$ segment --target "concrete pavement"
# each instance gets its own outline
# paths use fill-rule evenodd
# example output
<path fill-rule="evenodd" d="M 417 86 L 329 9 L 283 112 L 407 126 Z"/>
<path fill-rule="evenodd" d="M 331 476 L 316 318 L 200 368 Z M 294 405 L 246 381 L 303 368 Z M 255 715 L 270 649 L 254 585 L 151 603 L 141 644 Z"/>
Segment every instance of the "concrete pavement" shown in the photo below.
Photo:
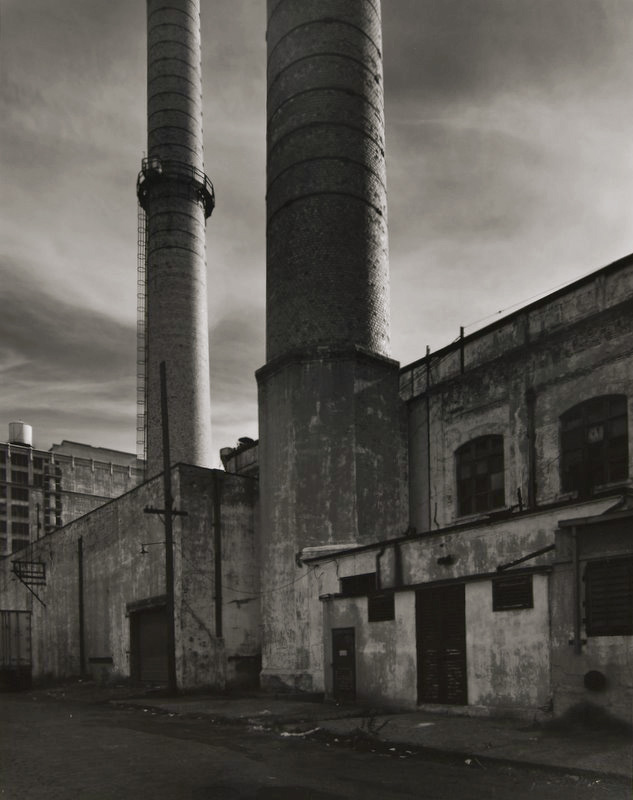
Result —
<path fill-rule="evenodd" d="M 486 760 L 503 761 L 556 769 L 572 773 L 632 778 L 632 735 L 625 731 L 555 721 L 536 723 L 511 718 L 497 719 L 437 714 L 426 711 L 390 712 L 358 706 L 339 706 L 325 702 L 312 702 L 280 696 L 256 694 L 247 696 L 196 695 L 171 698 L 148 695 L 142 698 L 112 701 L 141 706 L 150 710 L 179 715 L 208 716 L 213 722 L 230 722 L 247 725 L 252 729 L 273 731 L 282 736 L 305 736 L 328 735 L 341 738 L 365 738 L 379 746 L 393 746 L 411 754 L 417 751 L 448 753 L 459 756 L 474 767 L 483 766 Z"/>

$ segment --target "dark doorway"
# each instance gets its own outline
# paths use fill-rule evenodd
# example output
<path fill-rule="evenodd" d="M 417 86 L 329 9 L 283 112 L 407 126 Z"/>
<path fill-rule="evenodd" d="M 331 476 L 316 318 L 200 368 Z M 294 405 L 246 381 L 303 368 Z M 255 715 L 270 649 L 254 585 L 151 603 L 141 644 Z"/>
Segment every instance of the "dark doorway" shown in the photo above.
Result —
<path fill-rule="evenodd" d="M 465 619 L 465 588 L 463 583 L 449 586 L 427 588 L 416 592 L 416 626 L 418 673 L 418 703 L 467 704 L 466 642 Z"/>
<path fill-rule="evenodd" d="M 332 630 L 332 656 L 333 678 L 333 695 L 335 700 L 339 702 L 354 702 L 356 697 L 355 643 L 355 633 L 354 628 L 340 628 Z"/>
<path fill-rule="evenodd" d="M 167 633 L 167 616 L 165 607 L 157 607 L 134 612 L 130 614 L 131 638 L 131 672 L 133 680 L 144 683 L 164 684 L 168 683 Z"/>

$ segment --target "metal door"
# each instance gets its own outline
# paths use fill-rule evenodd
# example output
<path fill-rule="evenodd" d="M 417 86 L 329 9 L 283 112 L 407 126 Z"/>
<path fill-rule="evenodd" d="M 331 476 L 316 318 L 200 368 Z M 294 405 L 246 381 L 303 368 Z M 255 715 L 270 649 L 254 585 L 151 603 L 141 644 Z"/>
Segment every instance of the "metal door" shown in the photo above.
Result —
<path fill-rule="evenodd" d="M 416 628 L 418 671 L 418 703 L 467 704 L 466 636 L 465 625 L 465 584 L 423 589 L 416 592 Z"/>
<path fill-rule="evenodd" d="M 168 643 L 167 616 L 165 607 L 159 607 L 135 612 L 130 614 L 131 634 L 131 651 L 132 679 L 144 683 L 164 684 L 168 683 L 168 664 L 167 649 Z"/>
<path fill-rule="evenodd" d="M 340 702 L 354 702 L 356 695 L 355 645 L 355 628 L 340 628 L 332 630 L 332 657 L 333 679 L 333 693 L 334 699 Z"/>

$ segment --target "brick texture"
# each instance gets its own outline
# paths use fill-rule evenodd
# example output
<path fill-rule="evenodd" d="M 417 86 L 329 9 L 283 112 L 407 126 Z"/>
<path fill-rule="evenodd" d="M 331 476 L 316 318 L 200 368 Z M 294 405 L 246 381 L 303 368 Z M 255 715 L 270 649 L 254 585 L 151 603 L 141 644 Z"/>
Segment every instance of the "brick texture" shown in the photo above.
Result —
<path fill-rule="evenodd" d="M 172 461 L 208 467 L 212 464 L 204 209 L 190 183 L 165 172 L 162 179 L 153 182 L 148 190 L 147 213 L 148 242 L 147 255 L 147 443 L 149 476 L 162 469 L 162 442 L 159 367 L 161 361 L 166 361 L 171 452 Z M 148 0 L 148 155 L 164 163 L 173 162 L 203 170 L 199 0 Z"/>
<path fill-rule="evenodd" d="M 267 356 L 269 360 L 293 350 L 320 345 L 357 345 L 382 355 L 389 355 L 389 292 L 381 34 L 379 4 L 368 0 L 281 0 L 269 3 L 268 36 L 267 311 Z"/>

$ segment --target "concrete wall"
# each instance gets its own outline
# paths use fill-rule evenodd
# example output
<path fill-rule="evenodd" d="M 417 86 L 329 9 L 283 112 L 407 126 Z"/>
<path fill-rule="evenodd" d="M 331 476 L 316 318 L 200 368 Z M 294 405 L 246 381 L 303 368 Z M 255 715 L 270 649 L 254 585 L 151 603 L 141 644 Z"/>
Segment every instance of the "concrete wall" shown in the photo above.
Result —
<path fill-rule="evenodd" d="M 569 527 L 559 532 L 556 563 L 551 582 L 552 649 L 552 677 L 554 689 L 554 711 L 558 715 L 594 707 L 613 717 L 633 724 L 633 637 L 617 635 L 609 636 L 589 636 L 586 629 L 584 607 L 585 591 L 584 570 L 591 559 L 633 555 L 633 531 L 630 517 L 615 525 L 606 523 L 578 528 L 578 600 L 580 604 L 580 647 L 574 648 L 574 567 L 572 557 L 572 533 Z M 604 688 L 593 690 L 585 686 L 584 675 L 593 670 L 603 673 L 607 682 Z"/>
<path fill-rule="evenodd" d="M 85 655 L 87 663 L 90 658 L 111 658 L 111 673 L 123 676 L 129 675 L 129 626 L 125 604 L 164 594 L 164 548 L 149 546 L 146 555 L 141 555 L 142 543 L 165 540 L 158 517 L 143 514 L 144 505 L 160 506 L 162 494 L 160 483 L 155 480 L 140 487 L 57 531 L 3 562 L 0 577 L 0 603 L 2 607 L 32 610 L 33 675 L 35 679 L 49 677 L 61 678 L 81 674 L 79 612 L 79 539 L 83 545 Z M 41 603 L 11 574 L 12 562 L 17 559 L 42 562 L 46 570 L 46 585 L 33 587 Z"/>
<path fill-rule="evenodd" d="M 490 580 L 466 583 L 465 613 L 466 617 L 466 656 L 468 700 L 472 710 L 491 713 L 536 711 L 549 707 L 551 698 L 549 642 L 548 577 L 544 575 L 533 575 L 534 608 L 499 612 L 492 612 L 492 585 Z M 326 693 L 332 694 L 332 676 L 331 631 L 336 628 L 351 627 L 355 628 L 357 699 L 362 702 L 413 708 L 417 705 L 416 599 L 415 591 L 402 591 L 395 594 L 395 620 L 368 623 L 367 597 L 331 598 L 323 601 L 324 629 L 324 686 Z"/>
<path fill-rule="evenodd" d="M 255 528 L 257 492 L 257 481 L 216 470 L 188 470 L 179 472 L 178 494 L 189 517 L 179 519 L 177 536 L 180 544 L 176 549 L 180 587 L 176 616 L 180 623 L 181 685 L 185 688 L 257 685 L 261 649 L 260 634 L 258 550 Z M 218 527 L 220 531 L 221 567 L 218 575 L 216 554 Z M 221 613 L 218 613 L 218 585 Z"/>
<path fill-rule="evenodd" d="M 41 540 L 0 564 L 0 607 L 32 611 L 33 671 L 34 678 L 75 676 L 81 673 L 79 611 L 79 541 L 83 550 L 83 599 L 86 667 L 105 675 L 130 676 L 130 609 L 143 603 L 159 603 L 165 592 L 164 527 L 159 515 L 143 513 L 146 507 L 163 508 L 163 485 L 159 476 Z M 258 591 L 254 524 L 255 494 L 252 480 L 179 464 L 172 473 L 175 508 L 188 514 L 174 519 L 174 579 L 177 669 L 178 683 L 184 688 L 211 686 L 222 689 L 229 683 L 256 679 L 256 669 L 240 670 L 240 660 L 228 661 L 233 656 L 246 656 L 256 664 L 259 651 Z M 221 576 L 252 601 L 233 608 L 227 591 L 225 595 L 224 637 L 216 636 L 215 531 L 219 530 L 223 556 Z M 33 587 L 41 603 L 11 574 L 13 560 L 41 561 L 46 567 L 46 586 Z M 91 666 L 90 659 L 109 660 L 107 668 Z M 242 582 L 236 586 L 236 573 Z"/>
<path fill-rule="evenodd" d="M 605 394 L 627 394 L 629 401 L 629 426 L 633 417 L 631 362 L 633 347 L 630 319 L 633 308 L 633 259 L 627 258 L 467 338 L 463 342 L 464 372 L 460 368 L 461 350 L 458 342 L 401 371 L 401 393 L 409 407 L 409 447 L 411 478 L 410 504 L 411 524 L 420 530 L 447 526 L 461 520 L 456 498 L 455 450 L 467 441 L 481 435 L 500 434 L 504 435 L 505 507 L 518 505 L 517 490 L 521 490 L 522 502 L 542 505 L 573 498 L 561 489 L 559 428 L 561 414 L 582 400 Z M 629 463 L 633 466 L 633 435 L 629 435 Z M 533 421 L 530 417 L 529 392 L 533 398 Z M 633 485 L 631 476 L 625 485 Z M 529 479 L 533 469 L 534 483 Z"/>
<path fill-rule="evenodd" d="M 417 666 L 415 636 L 415 593 L 397 593 L 395 600 L 395 621 L 367 622 L 367 597 L 330 600 L 324 602 L 324 611 L 327 621 L 325 631 L 326 665 L 325 689 L 328 694 L 332 693 L 331 645 L 332 641 L 331 631 L 335 628 L 350 627 L 355 628 L 356 662 L 356 695 L 359 702 L 407 708 L 415 707 L 417 691 Z"/>
<path fill-rule="evenodd" d="M 406 476 L 403 409 L 397 394 L 397 364 L 388 360 L 371 356 L 353 349 L 341 352 L 323 349 L 310 356 L 306 354 L 267 366 L 258 373 L 260 396 L 260 461 L 262 525 L 262 561 L 263 677 L 288 686 L 313 691 L 315 671 L 312 664 L 310 618 L 302 576 L 306 569 L 297 565 L 296 556 L 306 547 L 370 541 L 389 532 L 393 535 L 406 527 Z"/>
<path fill-rule="evenodd" d="M 551 685 L 550 680 L 548 576 L 535 574 L 533 578 L 534 608 L 493 612 L 491 580 L 469 583 L 466 587 L 466 615 L 468 692 L 469 704 L 494 708 L 548 709 L 551 699 Z"/>
<path fill-rule="evenodd" d="M 314 608 L 320 600 L 321 653 L 313 657 L 313 667 L 321 666 L 323 678 L 314 677 L 314 684 L 328 693 L 332 691 L 331 650 L 331 629 L 339 627 L 354 627 L 356 632 L 358 697 L 364 701 L 415 708 L 417 701 L 417 667 L 415 613 L 415 590 L 424 586 L 463 581 L 466 585 L 465 604 L 468 704 L 470 713 L 525 713 L 534 716 L 550 708 L 553 695 L 550 618 L 571 619 L 557 606 L 550 607 L 550 574 L 553 567 L 553 552 L 543 553 L 518 566 L 533 568 L 533 608 L 493 612 L 492 581 L 498 567 L 554 543 L 559 522 L 570 517 L 570 507 L 519 514 L 510 519 L 477 523 L 397 540 L 347 552 L 331 552 L 308 561 L 310 605 L 316 620 Z M 381 588 L 395 588 L 395 621 L 368 623 L 366 597 L 340 597 L 340 578 L 377 571 Z M 617 503 L 618 496 L 596 499 L 574 506 L 573 514 L 598 519 Z M 311 644 L 313 653 L 317 651 L 316 635 Z M 451 555 L 451 564 L 437 561 Z M 571 594 L 568 586 L 556 595 Z"/>

